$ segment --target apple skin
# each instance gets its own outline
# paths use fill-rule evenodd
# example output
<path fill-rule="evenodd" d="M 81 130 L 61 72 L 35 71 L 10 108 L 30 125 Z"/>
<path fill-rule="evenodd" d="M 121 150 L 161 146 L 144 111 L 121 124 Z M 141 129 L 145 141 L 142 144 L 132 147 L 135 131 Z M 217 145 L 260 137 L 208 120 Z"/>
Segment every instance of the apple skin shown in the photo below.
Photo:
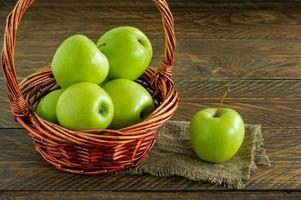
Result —
<path fill-rule="evenodd" d="M 109 70 L 109 62 L 105 55 L 100 52 L 97 47 L 95 43 L 90 40 L 90 39 L 83 35 L 75 35 L 66 39 L 59 47 L 56 51 L 52 61 L 52 66 L 51 68 L 54 76 L 59 85 L 63 88 L 65 88 L 75 83 L 80 82 L 90 82 L 94 83 L 99 84 L 104 81 L 108 74 Z"/>
<path fill-rule="evenodd" d="M 100 37 L 97 43 L 99 50 L 106 55 L 110 63 L 109 76 L 110 79 L 115 79 L 122 78 L 131 80 L 135 80 L 143 74 L 145 70 L 149 65 L 151 61 L 153 53 L 152 46 L 149 40 L 143 32 L 138 29 L 134 27 L 125 26 L 116 28 L 110 30 Z"/>
<path fill-rule="evenodd" d="M 36 112 L 38 115 L 39 116 L 45 120 L 54 123 L 58 123 L 57 117 L 56 114 L 56 108 L 57 102 L 59 98 L 63 91 L 62 89 L 58 89 L 60 90 L 55 90 L 49 93 L 43 97 L 41 99 L 37 106 L 36 111 Z"/>
<path fill-rule="evenodd" d="M 125 79 L 116 79 L 111 81 L 104 85 L 103 89 L 109 94 L 112 99 L 114 108 L 114 116 L 112 121 L 109 127 L 113 129 L 117 129 L 124 128 L 142 121 L 155 109 L 154 103 L 152 98 L 148 91 L 144 87 L 133 81 Z"/>
<path fill-rule="evenodd" d="M 198 111 L 193 117 L 191 121 L 189 129 L 191 142 L 193 148 L 198 157 L 203 160 L 215 163 L 220 163 L 228 160 L 233 157 L 240 147 L 244 139 L 245 129 L 243 120 L 239 114 L 235 110 L 228 108 L 222 108 L 220 117 L 215 117 L 215 113 L 217 112 L 217 108 L 208 108 Z"/>
<path fill-rule="evenodd" d="M 58 101 L 56 109 L 58 121 L 64 127 L 73 130 L 82 130 L 103 129 L 107 128 L 111 122 L 113 117 L 114 110 L 112 101 L 110 97 L 101 87 L 96 84 L 87 82 L 80 82 L 72 85 L 65 90 L 61 95 Z"/>

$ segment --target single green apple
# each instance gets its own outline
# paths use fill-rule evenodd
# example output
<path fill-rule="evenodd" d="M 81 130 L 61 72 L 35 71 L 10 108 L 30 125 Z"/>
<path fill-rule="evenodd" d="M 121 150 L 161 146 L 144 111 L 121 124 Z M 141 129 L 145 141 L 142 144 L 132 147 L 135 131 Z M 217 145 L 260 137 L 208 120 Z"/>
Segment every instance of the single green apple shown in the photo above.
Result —
<path fill-rule="evenodd" d="M 133 81 L 125 79 L 116 79 L 111 81 L 104 85 L 103 89 L 109 94 L 112 99 L 114 108 L 114 116 L 109 128 L 118 129 L 126 127 L 132 125 L 141 121 L 145 119 L 154 109 L 154 103 L 152 98 L 148 91 L 144 87 Z"/>
<path fill-rule="evenodd" d="M 142 75 L 150 63 L 153 53 L 152 46 L 149 40 L 143 32 L 136 28 L 127 26 L 125 27 L 120 27 L 112 29 L 101 36 L 97 43 L 99 50 L 106 55 L 110 63 L 109 76 L 110 79 L 115 79 L 122 78 L 131 80 L 135 80 Z"/>
<path fill-rule="evenodd" d="M 80 82 L 90 82 L 94 83 L 99 84 L 104 81 L 108 74 L 109 70 L 109 63 L 105 55 L 99 51 L 95 43 L 85 36 L 81 35 L 75 35 L 66 39 L 59 47 L 55 53 L 52 61 L 52 65 L 51 69 L 56 80 L 61 87 L 65 88 L 75 83 Z"/>
<path fill-rule="evenodd" d="M 61 95 L 58 101 L 56 109 L 58 121 L 62 126 L 72 130 L 103 129 L 107 128 L 111 122 L 113 118 L 114 109 L 112 101 L 110 97 L 101 87 L 96 84 L 87 82 L 80 82 L 72 85 L 65 90 Z"/>
<path fill-rule="evenodd" d="M 55 90 L 49 93 L 43 97 L 41 99 L 37 106 L 36 111 L 36 112 L 38 115 L 39 116 L 47 121 L 54 123 L 58 123 L 57 117 L 56 114 L 56 108 L 57 102 L 59 98 L 63 91 L 62 89 L 58 89 L 60 90 Z"/>
<path fill-rule="evenodd" d="M 227 108 L 220 109 L 220 114 L 218 117 L 216 114 L 218 109 L 214 108 L 207 108 L 196 113 L 193 117 L 191 121 L 189 129 L 192 147 L 199 158 L 203 160 L 216 163 L 220 163 L 228 160 L 235 155 L 235 154 L 239 149 L 243 141 L 244 137 L 245 129 L 243 120 L 240 116 L 235 110 Z"/>

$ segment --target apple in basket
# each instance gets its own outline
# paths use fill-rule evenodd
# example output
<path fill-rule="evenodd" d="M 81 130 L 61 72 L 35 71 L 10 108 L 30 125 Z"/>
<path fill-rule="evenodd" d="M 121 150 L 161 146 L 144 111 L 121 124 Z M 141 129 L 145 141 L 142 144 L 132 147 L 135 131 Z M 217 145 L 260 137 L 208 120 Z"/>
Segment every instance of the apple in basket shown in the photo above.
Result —
<path fill-rule="evenodd" d="M 131 80 L 134 80 L 141 76 L 150 63 L 153 53 L 151 44 L 149 40 L 143 32 L 138 29 L 134 27 L 125 26 L 112 29 L 103 34 L 97 42 L 97 46 L 102 53 L 106 55 L 108 59 L 110 64 L 109 77 L 110 79 L 123 78 Z"/>
<path fill-rule="evenodd" d="M 224 98 L 227 92 L 226 91 L 223 97 L 219 108 L 209 108 L 198 111 L 193 117 L 191 121 L 189 129 L 191 142 L 193 148 L 198 157 L 203 160 L 216 163 L 220 163 L 230 159 L 239 149 L 243 141 L 244 137 L 245 130 L 244 123 L 241 117 L 235 110 L 227 108 L 221 108 Z"/>
<path fill-rule="evenodd" d="M 154 103 L 152 97 L 149 93 L 144 87 L 137 83 L 133 81 L 125 79 L 116 79 L 104 84 L 103 88 L 109 95 L 112 98 L 114 110 L 114 116 L 109 128 L 116 129 L 123 128 L 140 122 L 146 118 L 155 108 Z"/>
<path fill-rule="evenodd" d="M 61 125 L 65 127 L 73 130 L 94 129 L 104 129 L 108 127 L 112 120 L 114 111 L 113 104 L 111 99 L 109 95 L 98 85 L 94 83 L 84 82 L 80 82 L 72 85 L 66 89 L 61 95 L 57 103 L 56 111 L 58 120 Z"/>
<path fill-rule="evenodd" d="M 104 81 L 108 74 L 109 70 L 109 63 L 105 55 L 102 54 L 97 48 L 95 43 L 85 36 L 81 35 L 75 35 L 66 39 L 59 47 L 55 53 L 52 62 L 52 71 L 55 78 L 58 83 L 61 87 L 65 88 L 75 83 L 80 82 L 90 82 L 94 83 L 99 84 Z"/>
<path fill-rule="evenodd" d="M 49 93 L 42 98 L 39 103 L 36 110 L 37 114 L 44 119 L 50 122 L 54 123 L 58 123 L 58 122 L 56 114 L 56 108 L 57 102 L 59 98 L 63 91 L 62 89 L 58 90 L 55 90 Z"/>

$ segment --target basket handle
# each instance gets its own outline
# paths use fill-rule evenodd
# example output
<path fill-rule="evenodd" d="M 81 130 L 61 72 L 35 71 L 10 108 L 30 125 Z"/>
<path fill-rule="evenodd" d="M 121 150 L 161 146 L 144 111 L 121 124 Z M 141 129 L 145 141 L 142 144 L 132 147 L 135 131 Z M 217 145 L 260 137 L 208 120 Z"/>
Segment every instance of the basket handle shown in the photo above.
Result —
<path fill-rule="evenodd" d="M 4 76 L 5 83 L 8 89 L 8 95 L 12 111 L 14 116 L 18 117 L 26 116 L 28 113 L 28 106 L 20 90 L 19 85 L 17 79 L 14 61 L 15 48 L 16 42 L 16 34 L 18 26 L 22 17 L 26 11 L 31 5 L 36 0 L 19 0 L 15 7 L 6 19 L 6 23 L 4 35 L 4 40 L 2 54 L 2 65 Z M 174 61 L 175 40 L 174 25 L 174 21 L 173 16 L 166 1 L 167 0 L 154 0 L 155 3 L 159 10 L 162 17 L 162 21 L 164 29 L 165 35 L 165 49 L 164 58 L 162 61 L 162 65 L 159 70 L 169 76 L 173 75 L 172 74 L 172 69 Z"/>
<path fill-rule="evenodd" d="M 16 35 L 17 29 L 21 19 L 25 12 L 35 0 L 19 0 L 14 8 L 11 13 L 7 16 L 5 29 L 4 34 L 4 40 L 2 54 L 1 58 L 2 60 L 2 65 L 4 76 L 5 83 L 8 89 L 8 95 L 12 112 L 15 117 L 20 117 L 27 116 L 28 112 L 28 106 L 20 90 L 18 82 L 14 65 L 14 59 L 16 40 Z"/>
<path fill-rule="evenodd" d="M 155 3 L 158 8 L 162 18 L 162 20 L 165 36 L 165 37 L 164 57 L 162 61 L 162 66 L 157 69 L 161 72 L 162 72 L 170 77 L 172 76 L 172 71 L 174 62 L 175 52 L 176 40 L 174 28 L 174 19 L 172 14 L 166 1 L 167 0 L 154 0 Z"/>

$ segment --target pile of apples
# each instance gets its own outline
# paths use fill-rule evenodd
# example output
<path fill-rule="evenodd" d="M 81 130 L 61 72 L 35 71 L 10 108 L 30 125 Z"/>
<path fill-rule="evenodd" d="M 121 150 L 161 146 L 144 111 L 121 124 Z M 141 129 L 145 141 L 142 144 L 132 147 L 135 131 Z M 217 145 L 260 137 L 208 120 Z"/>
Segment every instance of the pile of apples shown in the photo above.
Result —
<path fill-rule="evenodd" d="M 96 44 L 84 35 L 75 35 L 68 38 L 59 46 L 53 58 L 51 68 L 55 79 L 61 88 L 53 91 L 43 97 L 38 104 L 36 111 L 39 116 L 50 122 L 59 124 L 64 127 L 72 130 L 111 129 L 120 129 L 137 123 L 145 119 L 155 108 L 153 98 L 145 88 L 135 81 L 142 75 L 148 66 L 152 58 L 152 46 L 148 38 L 139 29 L 132 27 L 120 27 L 110 30 L 102 35 Z M 227 90 L 222 98 L 219 108 L 209 108 L 198 111 L 192 118 L 189 129 L 191 144 L 197 156 L 203 160 L 215 163 L 220 163 L 228 160 L 234 156 L 239 149 L 243 141 L 245 132 L 244 122 L 239 114 L 235 110 L 227 108 L 222 108 L 223 102 L 228 90 Z"/>
<path fill-rule="evenodd" d="M 62 43 L 56 51 L 52 61 L 51 69 L 55 79 L 61 88 L 50 92 L 41 99 L 36 108 L 36 113 L 42 118 L 50 122 L 59 124 L 64 127 L 73 130 L 105 129 L 109 127 L 111 129 L 120 129 L 135 124 L 145 119 L 155 108 L 153 98 L 146 89 L 134 81 L 142 75 L 150 63 L 152 56 L 152 46 L 149 40 L 143 32 L 136 28 L 127 26 L 115 28 L 102 35 L 96 44 L 87 37 L 83 35 L 75 35 L 68 38 Z"/>

